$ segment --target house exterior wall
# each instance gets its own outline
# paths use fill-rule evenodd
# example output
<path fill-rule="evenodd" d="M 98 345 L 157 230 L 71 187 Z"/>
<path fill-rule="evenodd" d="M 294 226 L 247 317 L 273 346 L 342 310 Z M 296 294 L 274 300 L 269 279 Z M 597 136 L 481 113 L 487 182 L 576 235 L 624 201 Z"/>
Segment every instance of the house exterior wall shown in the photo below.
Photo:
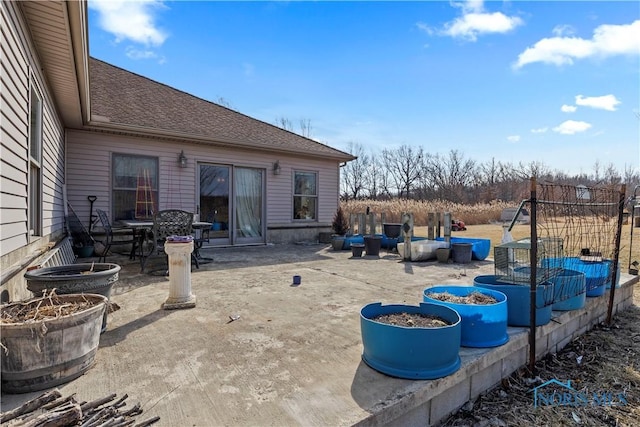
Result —
<path fill-rule="evenodd" d="M 211 146 L 184 142 L 120 135 L 104 132 L 69 130 L 67 136 L 67 197 L 75 212 L 86 225 L 90 214 L 90 204 L 86 196 L 95 195 L 94 209 L 103 209 L 111 214 L 111 159 L 113 153 L 155 156 L 159 158 L 159 209 L 175 208 L 195 212 L 197 203 L 196 186 L 198 162 L 257 168 L 264 170 L 266 183 L 267 241 L 277 243 L 316 239 L 319 231 L 328 231 L 338 203 L 339 164 L 334 161 L 263 152 Z M 309 171 L 318 173 L 318 222 L 293 222 L 293 183 L 294 171 Z M 178 167 L 177 157 L 182 150 L 188 160 L 186 168 Z M 278 160 L 282 169 L 279 175 L 272 174 L 272 165 Z"/>
<path fill-rule="evenodd" d="M 64 231 L 64 212 L 63 195 L 64 173 L 64 129 L 44 78 L 40 71 L 41 67 L 17 2 L 2 2 L 0 19 L 2 31 L 0 40 L 2 51 L 0 58 L 0 91 L 1 95 L 0 136 L 0 261 L 3 272 L 28 262 L 35 252 L 49 242 L 57 239 Z M 41 169 L 42 173 L 42 231 L 40 236 L 30 236 L 28 230 L 29 113 L 30 85 L 32 81 L 37 86 L 43 102 L 42 149 Z M 14 300 L 30 297 L 30 293 L 25 289 L 21 273 L 9 280 L 4 280 L 5 273 L 3 273 L 2 298 Z"/>

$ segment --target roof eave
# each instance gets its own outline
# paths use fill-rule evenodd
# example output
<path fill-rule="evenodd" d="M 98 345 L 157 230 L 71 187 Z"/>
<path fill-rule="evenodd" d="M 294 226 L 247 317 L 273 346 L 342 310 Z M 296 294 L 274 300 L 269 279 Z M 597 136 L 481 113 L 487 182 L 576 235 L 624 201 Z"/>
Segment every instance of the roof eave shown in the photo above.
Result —
<path fill-rule="evenodd" d="M 330 159 L 340 162 L 346 162 L 357 159 L 353 156 L 334 149 L 336 153 L 314 152 L 306 151 L 303 153 L 297 150 L 274 147 L 270 147 L 245 141 L 241 141 L 222 138 L 216 138 L 206 137 L 185 133 L 145 127 L 106 122 L 100 121 L 100 118 L 94 116 L 84 129 L 91 130 L 122 133 L 134 136 L 149 137 L 160 137 L 194 143 L 206 144 L 221 147 L 252 149 L 256 149 L 267 152 L 284 153 L 294 155 L 317 158 Z"/>
<path fill-rule="evenodd" d="M 89 65 L 89 46 L 88 23 L 87 4 L 85 0 L 67 2 L 67 10 L 70 26 L 71 39 L 76 76 L 78 85 L 79 97 L 82 114 L 83 123 L 89 123 L 91 116 L 90 104 Z"/>

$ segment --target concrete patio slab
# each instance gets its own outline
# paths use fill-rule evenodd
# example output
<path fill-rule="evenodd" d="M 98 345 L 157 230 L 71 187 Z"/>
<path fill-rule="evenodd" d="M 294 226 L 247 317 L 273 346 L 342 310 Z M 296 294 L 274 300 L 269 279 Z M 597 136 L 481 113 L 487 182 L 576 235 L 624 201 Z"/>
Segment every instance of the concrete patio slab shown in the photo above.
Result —
<path fill-rule="evenodd" d="M 141 419 L 160 415 L 160 426 L 264 426 L 307 425 L 311 426 L 435 424 L 454 409 L 487 389 L 527 361 L 527 328 L 509 328 L 510 343 L 495 349 L 462 349 L 463 366 L 458 373 L 434 381 L 415 381 L 392 378 L 374 371 L 361 361 L 362 348 L 359 319 L 360 308 L 371 302 L 419 304 L 425 287 L 441 284 L 472 285 L 474 276 L 494 273 L 492 260 L 480 261 L 465 265 L 432 262 L 404 263 L 397 253 L 382 251 L 380 257 L 353 259 L 348 251 L 333 252 L 329 246 L 308 244 L 216 249 L 204 249 L 202 254 L 215 260 L 192 271 L 192 292 L 197 298 L 196 308 L 169 311 L 161 308 L 169 293 L 169 279 L 161 275 L 139 274 L 139 263 L 115 255 L 108 260 L 124 267 L 110 299 L 121 308 L 110 315 L 107 330 L 102 335 L 95 365 L 81 377 L 59 387 L 63 395 L 76 393 L 80 400 L 91 400 L 114 393 L 130 395 L 129 402 L 140 402 L 144 411 Z M 538 329 L 544 350 L 555 351 L 559 342 L 592 324 L 577 312 L 566 319 L 572 326 L 559 334 L 553 326 Z M 12 409 L 40 392 L 18 395 L 2 394 L 2 411 Z M 624 291 L 619 291 L 619 309 L 624 308 L 637 277 L 623 275 Z M 588 303 L 606 307 L 605 298 Z M 301 276 L 301 285 L 293 285 L 293 275 Z"/>

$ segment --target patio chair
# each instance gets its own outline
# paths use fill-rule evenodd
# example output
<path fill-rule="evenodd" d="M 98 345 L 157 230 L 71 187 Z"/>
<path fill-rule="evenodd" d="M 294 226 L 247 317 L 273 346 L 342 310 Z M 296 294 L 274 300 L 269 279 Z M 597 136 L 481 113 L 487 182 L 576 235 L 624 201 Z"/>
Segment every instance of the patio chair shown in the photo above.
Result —
<path fill-rule="evenodd" d="M 104 248 L 98 262 L 106 262 L 106 258 L 112 246 L 121 245 L 131 245 L 130 255 L 129 258 L 132 259 L 134 258 L 138 240 L 132 232 L 126 239 L 114 239 L 114 229 L 111 224 L 107 213 L 103 210 L 97 209 L 96 211 L 105 234 L 105 239 L 103 242 Z M 122 234 L 118 233 L 118 237 Z M 119 228 L 115 230 L 121 229 Z"/>
<path fill-rule="evenodd" d="M 164 245 L 168 236 L 183 236 L 192 235 L 193 213 L 181 210 L 173 209 L 159 211 L 153 215 L 153 226 L 151 231 L 152 235 L 151 239 L 153 243 L 153 247 L 145 258 L 142 264 L 141 272 L 144 272 L 145 266 L 148 259 L 153 255 L 166 254 L 164 250 Z M 199 268 L 198 261 L 192 253 L 192 259 L 195 263 L 197 268 Z"/>

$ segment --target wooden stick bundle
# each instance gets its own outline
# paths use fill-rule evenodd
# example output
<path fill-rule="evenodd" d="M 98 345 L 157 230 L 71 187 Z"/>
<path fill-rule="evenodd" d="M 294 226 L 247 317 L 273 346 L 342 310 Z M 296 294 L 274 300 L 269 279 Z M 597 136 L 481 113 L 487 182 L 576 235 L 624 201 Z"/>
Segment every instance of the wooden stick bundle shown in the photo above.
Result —
<path fill-rule="evenodd" d="M 0 423 L 5 427 L 69 427 L 73 426 L 90 427 L 124 427 L 133 425 L 135 421 L 134 417 L 143 413 L 139 402 L 126 411 L 119 410 L 126 405 L 127 394 L 112 403 L 117 396 L 113 394 L 88 402 L 77 402 L 74 394 L 63 398 L 58 389 L 54 389 L 26 402 L 19 407 L 12 410 L 0 413 Z M 137 427 L 147 427 L 159 421 L 160 417 L 154 417 L 134 425 Z"/>

